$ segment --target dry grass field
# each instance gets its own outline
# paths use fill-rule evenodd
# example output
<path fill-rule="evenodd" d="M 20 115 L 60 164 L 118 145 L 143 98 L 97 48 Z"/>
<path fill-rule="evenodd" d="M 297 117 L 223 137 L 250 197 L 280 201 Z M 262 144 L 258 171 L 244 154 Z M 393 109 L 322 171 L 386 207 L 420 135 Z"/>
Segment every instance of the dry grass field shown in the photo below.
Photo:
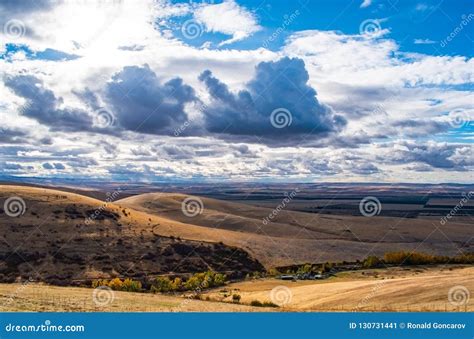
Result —
<path fill-rule="evenodd" d="M 248 281 L 231 284 L 223 288 L 211 291 L 205 295 L 216 301 L 230 301 L 233 294 L 241 295 L 241 303 L 248 304 L 253 300 L 257 300 L 261 302 L 278 300 L 288 302 L 280 307 L 278 311 L 401 311 L 474 311 L 474 303 L 472 299 L 460 306 L 453 305 L 448 299 L 448 291 L 455 286 L 462 286 L 474 292 L 474 267 L 453 268 L 443 267 L 433 268 L 412 268 L 408 269 L 398 268 L 350 272 L 342 273 L 331 279 L 318 281 L 285 281 L 274 279 L 268 279 Z M 273 288 L 276 294 L 272 297 Z"/>
<path fill-rule="evenodd" d="M 274 308 L 260 308 L 243 305 L 196 300 L 187 298 L 157 294 L 113 291 L 114 296 L 112 301 L 104 305 L 94 303 L 93 288 L 64 287 L 51 286 L 31 283 L 33 284 L 0 284 L 0 312 L 247 312 L 270 311 Z"/>
<path fill-rule="evenodd" d="M 195 300 L 185 296 L 174 296 L 159 294 L 122 292 L 114 291 L 112 301 L 102 306 L 95 303 L 92 295 L 94 290 L 90 288 L 60 287 L 32 283 L 20 284 L 0 284 L 0 311 L 81 312 L 112 312 L 117 311 L 140 312 L 243 312 L 278 311 L 283 312 L 316 311 L 468 311 L 474 311 L 474 302 L 470 300 L 459 308 L 448 301 L 448 291 L 455 286 L 463 286 L 470 291 L 474 291 L 474 267 L 461 267 L 453 268 L 443 267 L 421 268 L 417 267 L 407 269 L 397 268 L 359 271 L 340 273 L 335 277 L 321 281 L 305 281 L 291 282 L 274 279 L 261 279 L 229 284 L 227 286 L 211 290 L 201 296 L 202 300 Z M 290 302 L 280 307 L 253 307 L 248 305 L 255 299 L 261 302 L 272 301 L 271 290 L 280 289 L 278 300 L 285 300 Z M 231 303 L 233 293 L 241 296 L 240 304 Z M 287 291 L 282 286 L 288 287 L 291 297 Z"/>
<path fill-rule="evenodd" d="M 189 218 L 181 212 L 181 203 L 188 195 L 164 193 L 150 193 L 129 197 L 115 202 L 129 208 L 178 222 L 177 226 L 173 230 L 185 238 L 193 239 L 197 236 L 208 241 L 220 241 L 246 249 L 267 267 L 290 265 L 306 262 L 347 261 L 361 259 L 370 254 L 382 255 L 387 251 L 410 250 L 447 255 L 458 255 L 460 250 L 465 252 L 474 251 L 474 241 L 471 236 L 472 232 L 472 219 L 461 222 L 453 221 L 442 225 L 438 219 L 431 219 L 349 216 L 316 214 L 292 211 L 285 209 L 280 211 L 269 224 L 261 221 L 272 212 L 272 208 L 257 207 L 245 204 L 200 197 L 204 207 L 201 214 Z"/>
<path fill-rule="evenodd" d="M 261 221 L 273 211 L 269 208 L 200 197 L 204 208 L 195 217 L 186 216 L 182 209 L 182 201 L 193 196 L 178 194 L 143 194 L 107 203 L 90 197 L 52 189 L 2 185 L 0 189 L 0 202 L 12 197 L 20 197 L 25 203 L 24 213 L 17 217 L 7 216 L 4 210 L 0 208 L 0 282 L 12 283 L 32 278 L 36 281 L 59 285 L 80 285 L 97 278 L 128 277 L 145 280 L 164 274 L 185 274 L 210 270 L 240 273 L 241 278 L 244 274 L 284 265 L 362 259 L 371 254 L 381 255 L 387 251 L 406 250 L 453 256 L 473 250 L 472 222 L 456 220 L 442 225 L 434 219 L 347 216 L 318 214 L 281 210 L 269 224 Z M 62 311 L 262 311 L 261 307 L 247 307 L 253 300 L 268 303 L 271 290 L 277 286 L 286 286 L 291 290 L 292 302 L 277 309 L 281 311 L 349 311 L 354 310 L 433 311 L 456 310 L 447 300 L 447 291 L 457 284 L 474 291 L 474 268 L 446 268 L 397 269 L 344 272 L 325 280 L 291 282 L 273 279 L 239 282 L 205 293 L 211 302 L 192 300 L 177 296 L 116 292 L 116 302 L 101 310 L 92 303 L 90 289 L 32 284 L 3 284 L 0 288 L 0 307 L 6 310 Z M 242 305 L 231 303 L 232 294 L 240 294 Z M 472 301 L 464 307 L 472 311 Z"/>

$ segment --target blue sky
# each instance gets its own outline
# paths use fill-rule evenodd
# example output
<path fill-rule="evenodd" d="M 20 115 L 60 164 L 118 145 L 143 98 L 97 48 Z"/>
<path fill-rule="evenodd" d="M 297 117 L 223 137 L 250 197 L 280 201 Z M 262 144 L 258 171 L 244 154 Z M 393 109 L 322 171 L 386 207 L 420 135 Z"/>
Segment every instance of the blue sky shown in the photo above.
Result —
<path fill-rule="evenodd" d="M 423 53 L 437 55 L 462 55 L 472 57 L 474 52 L 474 26 L 468 24 L 458 38 L 444 48 L 432 42 L 439 42 L 446 38 L 460 22 L 463 16 L 473 12 L 473 4 L 470 0 L 458 1 L 435 0 L 418 2 L 411 0 L 371 1 L 370 5 L 364 8 L 360 7 L 363 1 L 356 0 L 352 1 L 338 0 L 332 1 L 310 0 L 290 1 L 259 1 L 245 1 L 238 2 L 254 11 L 263 29 L 250 39 L 234 44 L 238 48 L 257 48 L 261 42 L 276 29 L 282 25 L 282 19 L 286 15 L 300 11 L 298 17 L 286 30 L 275 43 L 271 44 L 271 49 L 278 49 L 283 43 L 285 38 L 293 32 L 312 29 L 325 30 L 336 30 L 348 34 L 358 34 L 361 22 L 367 19 L 373 19 L 382 20 L 381 27 L 390 30 L 390 36 L 399 42 L 401 51 Z M 203 36 L 201 42 L 207 39 L 216 40 L 223 36 Z M 189 1 L 172 1 L 176 3 L 189 3 Z"/>
<path fill-rule="evenodd" d="M 139 1 L 74 1 L 27 0 L 0 3 L 0 118 L 3 122 L 0 132 L 0 168 L 4 176 L 151 181 L 160 180 L 350 181 L 379 182 L 472 182 L 474 126 L 474 61 L 473 57 L 474 17 L 473 2 L 465 0 L 447 1 L 358 0 L 350 1 L 196 1 L 143 0 Z"/>

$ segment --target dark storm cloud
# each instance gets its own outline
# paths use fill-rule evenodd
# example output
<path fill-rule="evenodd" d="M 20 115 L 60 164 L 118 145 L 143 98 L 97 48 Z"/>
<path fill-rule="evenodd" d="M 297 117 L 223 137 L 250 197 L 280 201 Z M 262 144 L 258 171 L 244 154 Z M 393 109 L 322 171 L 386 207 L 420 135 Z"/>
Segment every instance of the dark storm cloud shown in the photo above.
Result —
<path fill-rule="evenodd" d="M 83 110 L 71 108 L 61 109 L 57 107 L 62 103 L 62 98 L 57 98 L 52 91 L 44 87 L 43 82 L 34 76 L 26 75 L 10 77 L 5 79 L 4 84 L 9 88 L 17 95 L 24 98 L 27 102 L 20 108 L 20 114 L 36 120 L 40 123 L 49 126 L 52 130 L 63 131 L 84 131 L 91 130 L 93 122 L 91 117 Z"/>
<path fill-rule="evenodd" d="M 0 128 L 0 143 L 10 144 L 27 143 L 29 142 L 27 138 L 29 134 L 25 132 L 20 130 L 16 129 L 1 127 Z"/>
<path fill-rule="evenodd" d="M 447 170 L 462 171 L 468 170 L 468 167 L 474 165 L 473 155 L 473 150 L 472 146 L 464 145 L 456 145 L 444 143 L 429 143 L 425 144 L 419 143 L 403 142 L 398 145 L 397 149 L 391 150 L 388 154 L 388 158 L 379 157 L 379 161 L 395 164 L 402 164 L 417 163 L 426 164 L 434 168 Z M 423 168 L 426 169 L 425 165 Z"/>
<path fill-rule="evenodd" d="M 44 169 L 53 170 L 51 169 L 64 170 L 65 168 L 65 166 L 61 163 L 43 163 L 42 166 Z"/>
<path fill-rule="evenodd" d="M 111 107 L 120 126 L 125 129 L 142 133 L 172 135 L 176 129 L 188 120 L 184 109 L 186 104 L 197 100 L 193 88 L 183 83 L 182 78 L 175 78 L 163 83 L 146 64 L 144 67 L 132 66 L 125 67 L 112 77 L 112 81 L 107 84 L 105 98 Z"/>
<path fill-rule="evenodd" d="M 334 114 L 331 108 L 319 102 L 316 96 L 316 91 L 308 84 L 309 76 L 301 59 L 285 57 L 275 62 L 261 62 L 256 68 L 255 77 L 246 84 L 246 88 L 236 93 L 231 92 L 228 86 L 215 77 L 209 70 L 204 71 L 199 78 L 206 86 L 213 100 L 204 112 L 205 118 L 205 124 L 208 130 L 213 133 L 246 136 L 255 136 L 270 139 L 287 138 L 293 135 L 307 135 L 311 138 L 316 138 L 340 130 L 346 123 L 344 118 Z M 281 128 L 275 128 L 271 121 L 272 112 L 282 109 L 288 110 L 291 115 L 291 123 Z"/>

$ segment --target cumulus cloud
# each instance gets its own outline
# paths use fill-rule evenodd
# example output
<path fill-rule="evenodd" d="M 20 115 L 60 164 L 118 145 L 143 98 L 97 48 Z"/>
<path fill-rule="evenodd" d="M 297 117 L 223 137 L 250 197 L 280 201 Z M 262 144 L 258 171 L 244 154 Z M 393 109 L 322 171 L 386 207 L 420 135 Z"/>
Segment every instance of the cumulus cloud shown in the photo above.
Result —
<path fill-rule="evenodd" d="M 221 46 L 245 39 L 261 29 L 254 14 L 243 7 L 238 5 L 234 0 L 224 0 L 224 2 L 217 4 L 209 4 L 198 7 L 194 14 L 195 19 L 199 22 L 203 24 L 208 32 L 217 32 L 232 36 L 233 37 L 218 44 Z"/>
<path fill-rule="evenodd" d="M 81 109 L 69 108 L 60 108 L 63 99 L 56 97 L 52 90 L 46 88 L 41 80 L 31 75 L 20 75 L 6 78 L 4 82 L 6 86 L 12 90 L 18 96 L 24 98 L 26 102 L 20 109 L 20 114 L 36 120 L 42 124 L 49 126 L 52 130 L 63 131 L 85 131 L 91 129 L 93 124 L 91 116 Z"/>
<path fill-rule="evenodd" d="M 246 84 L 245 88 L 236 93 L 234 93 L 208 70 L 201 74 L 200 79 L 206 86 L 212 100 L 204 112 L 206 128 L 212 133 L 248 136 L 254 136 L 258 138 L 280 139 L 290 141 L 287 136 L 296 135 L 307 135 L 310 139 L 340 130 L 346 123 L 344 119 L 333 112 L 331 108 L 319 102 L 316 96 L 316 92 L 308 83 L 309 78 L 304 63 L 301 59 L 286 57 L 274 62 L 263 62 L 257 65 L 254 78 Z M 272 117 L 272 112 L 282 112 L 287 116 L 285 126 L 275 126 L 278 122 L 275 113 Z"/>
<path fill-rule="evenodd" d="M 379 156 L 379 160 L 389 163 L 397 163 L 401 164 L 414 163 L 426 164 L 432 167 L 445 170 L 464 171 L 468 170 L 468 167 L 474 165 L 474 148 L 470 145 L 463 145 L 449 144 L 445 142 L 438 142 L 430 141 L 423 143 L 412 141 L 402 141 L 394 144 L 383 158 Z M 424 171 L 427 166 L 420 166 Z"/>
<path fill-rule="evenodd" d="M 111 107 L 120 126 L 127 130 L 143 133 L 172 135 L 174 130 L 187 121 L 187 115 L 185 111 L 185 105 L 197 100 L 194 89 L 184 83 L 181 78 L 174 78 L 165 82 L 161 81 L 148 65 L 143 66 L 127 66 L 113 76 L 111 81 L 107 84 L 105 92 L 105 100 Z"/>

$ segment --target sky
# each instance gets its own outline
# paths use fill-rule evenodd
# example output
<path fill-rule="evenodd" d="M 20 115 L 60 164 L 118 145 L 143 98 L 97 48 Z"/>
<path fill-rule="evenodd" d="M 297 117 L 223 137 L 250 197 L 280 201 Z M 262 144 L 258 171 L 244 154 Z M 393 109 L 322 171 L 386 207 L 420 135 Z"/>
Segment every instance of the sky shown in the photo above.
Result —
<path fill-rule="evenodd" d="M 291 1 L 195 0 L 191 1 L 147 0 L 2 0 L 0 7 L 0 177 L 63 178 L 145 182 L 187 180 L 196 181 L 355 182 L 474 183 L 474 140 L 474 2 L 469 0 L 429 1 L 375 0 Z"/>

